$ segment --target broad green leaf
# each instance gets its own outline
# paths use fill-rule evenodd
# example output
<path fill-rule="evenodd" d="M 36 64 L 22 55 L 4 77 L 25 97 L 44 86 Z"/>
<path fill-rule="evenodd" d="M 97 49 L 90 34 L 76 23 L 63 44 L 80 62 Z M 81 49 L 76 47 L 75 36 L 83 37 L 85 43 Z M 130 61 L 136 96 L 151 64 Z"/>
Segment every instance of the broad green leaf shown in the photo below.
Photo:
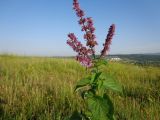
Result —
<path fill-rule="evenodd" d="M 104 89 L 108 89 L 119 92 L 122 92 L 122 87 L 118 84 L 113 76 L 103 73 L 102 73 L 100 77 L 101 80 L 102 78 L 103 82 L 102 88 Z"/>
<path fill-rule="evenodd" d="M 100 96 L 104 96 L 103 95 L 105 92 L 106 91 L 102 88 L 103 84 L 103 82 L 104 81 L 100 80 L 97 82 L 98 86 L 98 93 Z"/>
<path fill-rule="evenodd" d="M 89 110 L 92 112 L 92 119 L 95 120 L 114 120 L 112 119 L 111 119 L 113 115 L 113 105 L 111 101 L 108 96 L 104 95 L 104 97 L 96 96 L 88 98 L 87 101 Z"/>
<path fill-rule="evenodd" d="M 96 72 L 95 79 L 96 80 L 97 80 L 101 74 L 103 72 L 98 72 L 97 74 Z"/>
<path fill-rule="evenodd" d="M 77 84 L 75 90 L 76 91 L 82 87 L 87 86 L 89 83 L 90 85 L 91 78 L 89 77 L 85 78 L 84 78 L 77 82 Z"/>
<path fill-rule="evenodd" d="M 93 74 L 92 74 L 90 83 L 92 84 L 93 83 L 95 79 L 96 73 L 95 73 Z"/>
<path fill-rule="evenodd" d="M 101 89 L 103 85 L 103 81 L 101 80 L 99 80 L 98 83 L 98 89 Z"/>
<path fill-rule="evenodd" d="M 104 97 L 105 101 L 106 99 L 109 106 L 109 110 L 107 114 L 107 115 L 109 119 L 110 120 L 114 120 L 114 107 L 112 102 L 108 95 L 104 94 L 103 99 Z"/>
<path fill-rule="evenodd" d="M 102 72 L 97 72 L 99 73 L 95 73 L 92 75 L 90 83 L 92 84 L 94 82 L 98 79 Z"/>

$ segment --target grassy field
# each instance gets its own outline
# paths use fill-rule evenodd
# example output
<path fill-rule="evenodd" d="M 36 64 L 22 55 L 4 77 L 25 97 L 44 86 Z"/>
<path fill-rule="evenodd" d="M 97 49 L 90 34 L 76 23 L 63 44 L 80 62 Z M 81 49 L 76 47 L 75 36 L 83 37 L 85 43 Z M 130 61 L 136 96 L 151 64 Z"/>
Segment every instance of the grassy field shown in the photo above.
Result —
<path fill-rule="evenodd" d="M 66 119 L 71 115 L 73 111 L 80 107 L 85 107 L 82 102 L 78 95 L 73 93 L 73 90 L 77 80 L 82 78 L 85 74 L 85 68 L 81 67 L 74 59 L 56 58 L 21 57 L 13 56 L 9 56 L 5 55 L 0 57 L 0 119 L 4 120 L 62 120 Z M 110 62 L 108 67 L 104 68 L 104 71 L 115 75 L 120 84 L 122 84 L 124 93 L 125 94 L 121 95 L 110 93 L 110 94 L 115 106 L 115 115 L 118 120 L 160 120 L 160 68 L 156 67 L 142 67 L 134 65 L 115 62 Z"/>

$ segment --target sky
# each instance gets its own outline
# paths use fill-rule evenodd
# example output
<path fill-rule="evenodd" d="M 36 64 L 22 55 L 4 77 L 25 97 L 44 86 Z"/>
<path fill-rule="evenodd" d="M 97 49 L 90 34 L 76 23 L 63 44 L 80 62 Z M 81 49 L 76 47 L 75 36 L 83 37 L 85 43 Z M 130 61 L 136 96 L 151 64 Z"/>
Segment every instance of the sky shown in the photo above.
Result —
<path fill-rule="evenodd" d="M 86 43 L 83 37 L 83 33 L 80 27 L 77 23 L 78 19 L 72 7 L 72 0 L 0 0 L 0 55 L 5 53 L 10 54 L 26 55 L 47 56 L 66 56 L 77 55 L 66 43 L 67 38 L 68 40 L 67 34 L 73 32 L 84 45 Z M 110 54 L 129 54 L 152 53 L 160 53 L 160 0 L 79 0 L 81 8 L 85 11 L 85 15 L 88 17 L 93 17 L 94 25 L 96 29 L 95 33 L 97 38 L 98 46 L 96 46 L 96 54 L 99 54 L 103 48 L 102 44 L 104 43 L 108 30 L 109 26 L 114 23 L 116 26 L 116 30 L 115 35 L 113 38 L 112 44 L 110 47 Z"/>

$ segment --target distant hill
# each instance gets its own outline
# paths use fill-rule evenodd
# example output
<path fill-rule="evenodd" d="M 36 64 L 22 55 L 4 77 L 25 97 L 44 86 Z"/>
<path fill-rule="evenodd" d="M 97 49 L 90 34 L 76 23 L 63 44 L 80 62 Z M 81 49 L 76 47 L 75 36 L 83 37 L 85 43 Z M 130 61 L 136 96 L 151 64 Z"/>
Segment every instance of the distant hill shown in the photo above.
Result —
<path fill-rule="evenodd" d="M 116 57 L 120 58 L 122 62 L 128 62 L 141 65 L 149 65 L 160 66 L 160 53 L 151 53 L 153 54 L 149 53 L 147 54 L 121 54 L 111 55 L 107 55 L 109 56 L 105 58 L 111 58 Z"/>

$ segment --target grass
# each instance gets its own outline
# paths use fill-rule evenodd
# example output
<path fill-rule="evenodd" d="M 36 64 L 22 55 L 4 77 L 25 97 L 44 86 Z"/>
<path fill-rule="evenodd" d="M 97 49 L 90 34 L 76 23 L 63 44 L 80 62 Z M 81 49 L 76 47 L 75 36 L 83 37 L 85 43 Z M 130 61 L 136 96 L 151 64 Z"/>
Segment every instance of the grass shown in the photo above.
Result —
<path fill-rule="evenodd" d="M 74 59 L 49 58 L 23 57 L 3 55 L 4 56 L 0 56 L 0 119 L 3 120 L 66 120 L 71 115 L 73 111 L 80 107 L 84 108 L 86 106 L 82 104 L 81 100 L 77 95 L 73 93 L 73 90 L 77 80 L 81 79 L 85 74 L 85 68 L 81 67 Z M 109 73 L 115 75 L 117 79 L 123 87 L 124 93 L 123 95 L 119 95 L 111 93 L 110 94 L 115 106 L 115 115 L 118 120 L 159 120 L 160 118 L 160 77 L 160 68 L 156 67 L 142 67 L 134 65 L 115 62 L 110 62 L 108 66 L 102 70 Z"/>

